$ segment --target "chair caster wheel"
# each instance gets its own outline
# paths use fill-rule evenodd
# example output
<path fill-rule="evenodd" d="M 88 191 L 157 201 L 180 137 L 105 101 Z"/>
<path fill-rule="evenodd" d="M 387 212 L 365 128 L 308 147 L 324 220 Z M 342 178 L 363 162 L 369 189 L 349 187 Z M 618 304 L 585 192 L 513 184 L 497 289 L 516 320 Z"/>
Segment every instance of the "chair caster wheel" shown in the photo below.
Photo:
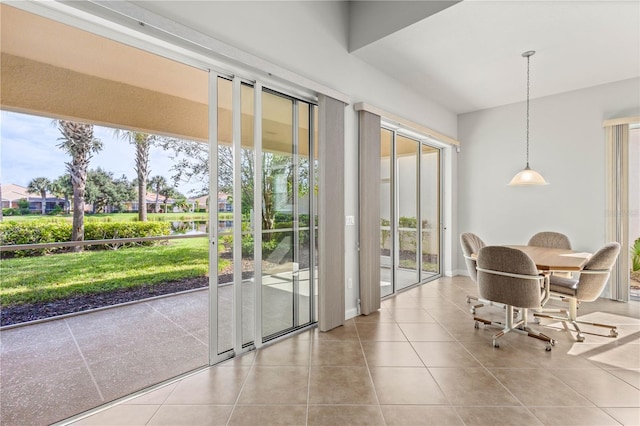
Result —
<path fill-rule="evenodd" d="M 472 314 L 475 314 L 476 312 L 476 310 L 473 306 L 470 310 L 471 315 Z"/>
<path fill-rule="evenodd" d="M 546 351 L 550 351 L 552 350 L 552 346 L 550 344 L 546 346 L 545 349 Z"/>
<path fill-rule="evenodd" d="M 580 335 L 577 335 L 576 338 L 577 342 L 583 342 L 585 340 L 584 336 Z"/>
<path fill-rule="evenodd" d="M 533 322 L 536 324 L 540 324 L 541 322 L 539 318 L 538 317 L 534 317 Z"/>
<path fill-rule="evenodd" d="M 479 329 L 479 322 L 477 321 L 475 321 L 474 326 L 475 329 Z"/>
<path fill-rule="evenodd" d="M 468 297 L 467 296 L 466 301 L 467 304 L 471 303 L 471 301 L 470 297 Z"/>
<path fill-rule="evenodd" d="M 499 348 L 499 344 L 498 342 L 494 340 L 493 343 L 493 347 L 495 348 Z"/>
<path fill-rule="evenodd" d="M 616 330 L 612 329 L 611 328 L 610 335 L 612 337 L 618 337 L 618 332 Z"/>

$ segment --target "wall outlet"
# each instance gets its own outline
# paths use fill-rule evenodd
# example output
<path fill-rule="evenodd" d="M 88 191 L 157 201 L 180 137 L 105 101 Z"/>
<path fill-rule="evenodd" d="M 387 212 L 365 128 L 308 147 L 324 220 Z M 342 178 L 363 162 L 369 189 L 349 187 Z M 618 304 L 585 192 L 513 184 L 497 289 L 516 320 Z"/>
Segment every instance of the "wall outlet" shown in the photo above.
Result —
<path fill-rule="evenodd" d="M 354 216 L 346 216 L 346 221 L 345 219 L 346 226 L 354 226 L 355 224 L 355 220 Z"/>
<path fill-rule="evenodd" d="M 353 285 L 352 278 L 349 278 L 347 283 L 348 287 L 348 289 L 352 289 Z"/>

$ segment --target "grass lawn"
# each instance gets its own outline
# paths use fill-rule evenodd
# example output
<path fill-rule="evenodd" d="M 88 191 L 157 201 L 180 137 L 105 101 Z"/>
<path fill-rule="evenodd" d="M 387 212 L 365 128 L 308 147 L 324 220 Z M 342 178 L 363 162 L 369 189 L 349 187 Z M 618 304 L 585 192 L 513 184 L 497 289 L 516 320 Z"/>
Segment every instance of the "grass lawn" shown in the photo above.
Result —
<path fill-rule="evenodd" d="M 180 213 L 148 213 L 147 217 L 149 221 L 204 221 L 208 220 L 208 213 L 193 213 L 184 212 Z M 107 214 L 101 213 L 96 214 L 85 214 L 85 221 L 112 222 L 126 222 L 137 221 L 138 213 L 111 213 Z M 5 216 L 2 220 L 19 222 L 26 221 L 42 220 L 51 221 L 67 221 L 71 222 L 73 218 L 72 215 L 58 215 L 54 216 L 34 214 L 27 215 Z"/>
<path fill-rule="evenodd" d="M 168 245 L 162 245 L 102 251 L 92 251 L 2 260 L 0 267 L 2 271 L 0 278 L 0 306 L 25 303 L 44 302 L 81 294 L 98 293 L 106 291 L 207 275 L 209 264 L 208 256 L 209 252 L 208 237 L 169 241 Z M 221 260 L 220 269 L 224 268 L 227 261 Z"/>

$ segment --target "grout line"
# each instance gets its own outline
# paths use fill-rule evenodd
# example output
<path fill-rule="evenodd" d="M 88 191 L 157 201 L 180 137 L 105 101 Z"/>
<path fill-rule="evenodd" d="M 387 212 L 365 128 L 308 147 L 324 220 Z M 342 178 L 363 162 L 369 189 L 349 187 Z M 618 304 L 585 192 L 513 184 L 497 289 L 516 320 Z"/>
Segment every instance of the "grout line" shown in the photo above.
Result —
<path fill-rule="evenodd" d="M 353 320 L 356 333 L 362 354 L 364 359 L 365 365 L 371 384 L 377 403 L 378 410 L 381 417 L 385 425 L 387 424 L 383 414 L 380 402 L 370 369 L 362 343 L 362 341 L 359 335 L 357 324 L 357 321 Z"/>
<path fill-rule="evenodd" d="M 311 376 L 312 359 L 313 347 L 313 343 L 316 337 L 312 336 L 309 340 L 309 346 L 308 369 L 308 378 L 307 399 L 306 410 L 305 421 L 305 425 L 308 425 L 309 412 L 310 398 Z"/>
<path fill-rule="evenodd" d="M 238 404 L 239 399 L 250 376 L 253 371 L 255 366 L 258 352 L 263 349 L 259 348 L 254 351 L 255 352 L 250 368 L 241 385 L 236 398 L 233 404 L 233 407 L 231 411 L 227 420 L 226 425 L 228 426 L 231 419 L 235 411 Z M 211 368 L 218 368 L 218 364 L 210 367 Z M 231 358 L 231 360 L 236 359 L 237 361 L 237 357 Z M 236 369 L 238 366 L 231 367 Z"/>
<path fill-rule="evenodd" d="M 65 318 L 64 322 L 67 327 L 83 361 L 88 372 L 101 400 L 102 400 L 104 403 L 105 399 L 90 368 L 88 363 L 77 341 L 73 332 L 66 319 Z"/>
<path fill-rule="evenodd" d="M 162 312 L 152 305 L 148 303 L 146 303 L 149 307 L 167 320 L 174 325 L 185 332 L 190 336 L 207 347 L 209 346 L 208 343 L 204 342 L 180 324 L 176 322 L 163 313 Z"/>

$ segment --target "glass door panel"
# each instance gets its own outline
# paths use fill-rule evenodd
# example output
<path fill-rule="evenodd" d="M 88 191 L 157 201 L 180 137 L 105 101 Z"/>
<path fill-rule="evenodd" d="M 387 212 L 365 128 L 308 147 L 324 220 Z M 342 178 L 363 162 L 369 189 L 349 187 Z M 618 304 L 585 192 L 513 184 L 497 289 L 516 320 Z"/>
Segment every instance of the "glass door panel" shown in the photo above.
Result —
<path fill-rule="evenodd" d="M 420 225 L 421 229 L 422 279 L 426 279 L 440 273 L 440 150 L 423 144 L 421 149 L 420 196 L 421 221 Z"/>
<path fill-rule="evenodd" d="M 294 283 L 293 279 L 294 267 L 293 200 L 293 112 L 294 104 L 292 100 L 269 92 L 263 92 L 263 139 L 262 168 L 263 179 L 262 192 L 263 203 L 262 220 L 262 334 L 265 337 L 293 327 Z"/>
<path fill-rule="evenodd" d="M 396 159 L 395 164 L 397 180 L 396 188 L 397 192 L 397 203 L 396 210 L 397 214 L 396 227 L 397 242 L 396 255 L 396 290 L 405 288 L 420 281 L 419 266 L 418 245 L 419 241 L 418 214 L 418 174 L 419 148 L 420 142 L 397 134 L 396 139 Z"/>
<path fill-rule="evenodd" d="M 394 241 L 392 229 L 393 197 L 393 184 L 392 180 L 393 172 L 392 168 L 393 134 L 389 129 L 381 129 L 380 189 L 380 285 L 381 297 L 388 296 L 394 292 L 393 285 L 393 265 Z"/>

